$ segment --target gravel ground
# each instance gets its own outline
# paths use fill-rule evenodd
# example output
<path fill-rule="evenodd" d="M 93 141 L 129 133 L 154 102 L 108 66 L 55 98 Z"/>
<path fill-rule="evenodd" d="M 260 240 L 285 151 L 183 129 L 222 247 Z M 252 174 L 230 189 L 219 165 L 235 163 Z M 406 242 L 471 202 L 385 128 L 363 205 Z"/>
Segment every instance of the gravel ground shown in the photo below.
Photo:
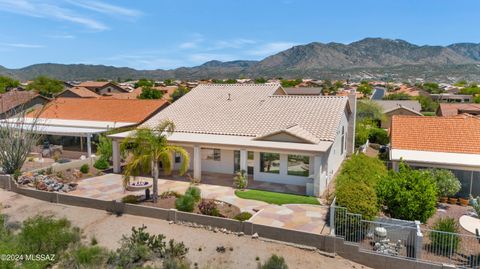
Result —
<path fill-rule="evenodd" d="M 118 242 L 123 234 L 130 234 L 132 226 L 146 225 L 151 233 L 163 233 L 168 239 L 172 238 L 178 241 L 183 241 L 190 250 L 187 258 L 193 263 L 198 263 L 199 267 L 210 266 L 210 268 L 232 268 L 253 269 L 257 268 L 257 255 L 264 262 L 270 255 L 275 254 L 283 256 L 291 269 L 299 268 L 306 269 L 310 268 L 329 269 L 360 268 L 368 268 L 337 256 L 333 258 L 322 255 L 316 252 L 302 249 L 278 243 L 252 239 L 246 236 L 240 237 L 177 225 L 168 223 L 167 221 L 149 218 L 125 215 L 119 217 L 109 214 L 104 211 L 57 204 L 45 202 L 10 192 L 0 190 L 0 202 L 3 208 L 2 213 L 9 216 L 9 221 L 22 221 L 27 218 L 38 214 L 45 215 L 52 215 L 69 219 L 74 225 L 81 228 L 85 236 L 84 240 L 88 243 L 93 236 L 98 240 L 99 244 L 112 250 L 119 246 Z M 216 246 L 223 246 L 228 250 L 224 253 L 216 253 Z"/>

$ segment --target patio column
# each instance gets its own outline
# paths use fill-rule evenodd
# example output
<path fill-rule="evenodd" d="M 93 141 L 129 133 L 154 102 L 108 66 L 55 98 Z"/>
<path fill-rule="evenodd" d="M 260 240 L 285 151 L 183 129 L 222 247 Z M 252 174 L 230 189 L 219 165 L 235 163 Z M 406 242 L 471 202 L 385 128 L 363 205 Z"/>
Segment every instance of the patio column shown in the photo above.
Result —
<path fill-rule="evenodd" d="M 240 171 L 244 170 L 246 174 L 248 171 L 248 154 L 246 149 L 241 149 L 240 152 Z"/>
<path fill-rule="evenodd" d="M 120 146 L 118 141 L 113 139 L 112 142 L 112 150 L 113 168 L 113 172 L 115 173 L 119 173 L 121 172 L 120 155 Z"/>
<path fill-rule="evenodd" d="M 92 153 L 91 144 L 91 134 L 87 134 L 87 157 L 91 157 Z"/>
<path fill-rule="evenodd" d="M 193 167 L 193 175 L 194 179 L 199 180 L 201 180 L 201 147 L 199 146 L 194 146 Z"/>
<path fill-rule="evenodd" d="M 322 182 L 322 160 L 321 156 L 316 156 L 312 159 L 314 159 L 314 195 L 318 197 L 318 195 L 319 197 L 324 190 L 324 188 Z"/>

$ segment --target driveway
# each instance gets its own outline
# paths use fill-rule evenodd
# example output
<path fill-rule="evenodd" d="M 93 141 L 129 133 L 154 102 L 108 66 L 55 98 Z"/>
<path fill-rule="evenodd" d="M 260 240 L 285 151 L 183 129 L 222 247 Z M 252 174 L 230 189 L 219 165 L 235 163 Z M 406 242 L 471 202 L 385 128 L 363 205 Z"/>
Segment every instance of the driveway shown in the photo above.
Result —
<path fill-rule="evenodd" d="M 327 207 L 303 204 L 275 205 L 260 201 L 244 199 L 238 197 L 234 194 L 235 189 L 231 187 L 203 184 L 198 184 L 203 198 L 214 199 L 232 204 L 240 208 L 241 212 L 246 211 L 254 214 L 251 220 L 253 223 L 298 230 L 314 233 L 328 233 L 328 228 L 325 230 L 326 216 L 328 211 Z M 68 193 L 71 195 L 79 196 L 108 201 L 117 200 L 121 200 L 125 196 L 130 194 L 139 195 L 143 194 L 143 191 L 133 192 L 124 190 L 122 182 L 122 175 L 114 174 L 106 174 L 101 176 L 80 180 L 77 189 Z M 174 191 L 183 194 L 191 183 L 182 181 L 159 179 L 158 184 L 160 194 L 165 191 Z M 152 178 L 141 177 L 137 177 L 137 179 L 151 182 Z"/>

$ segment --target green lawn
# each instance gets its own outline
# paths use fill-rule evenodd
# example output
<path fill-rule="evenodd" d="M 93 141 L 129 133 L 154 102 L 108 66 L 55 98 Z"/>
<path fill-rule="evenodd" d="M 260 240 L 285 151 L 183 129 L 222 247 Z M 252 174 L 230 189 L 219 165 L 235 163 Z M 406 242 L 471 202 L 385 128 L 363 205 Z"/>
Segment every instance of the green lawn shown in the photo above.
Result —
<path fill-rule="evenodd" d="M 428 112 L 426 111 L 421 113 L 425 116 L 436 116 L 436 113 L 434 112 Z"/>
<path fill-rule="evenodd" d="M 288 194 L 273 192 L 257 190 L 246 190 L 244 191 L 238 190 L 235 191 L 236 196 L 244 199 L 248 199 L 262 201 L 273 204 L 281 205 L 284 204 L 309 204 L 320 205 L 316 197 L 299 195 Z"/>

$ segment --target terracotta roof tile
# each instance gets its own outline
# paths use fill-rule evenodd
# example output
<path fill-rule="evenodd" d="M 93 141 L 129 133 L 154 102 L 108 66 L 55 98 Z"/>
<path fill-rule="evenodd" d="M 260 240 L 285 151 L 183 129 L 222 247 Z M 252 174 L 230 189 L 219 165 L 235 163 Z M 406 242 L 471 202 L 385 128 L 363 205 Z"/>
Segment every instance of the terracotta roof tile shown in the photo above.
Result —
<path fill-rule="evenodd" d="M 80 97 L 86 98 L 90 98 L 99 97 L 99 95 L 92 91 L 84 87 L 78 86 L 77 86 L 64 90 L 66 91 L 70 91 L 74 93 Z"/>
<path fill-rule="evenodd" d="M 131 122 L 140 123 L 144 121 L 168 103 L 164 100 L 114 99 L 88 98 L 59 98 L 46 105 L 39 117 L 41 118 L 54 119 L 84 120 L 97 121 L 126 122 Z M 38 110 L 28 114 L 33 117 Z"/>
<path fill-rule="evenodd" d="M 464 113 L 472 113 L 477 115 L 480 114 L 480 104 L 468 103 L 460 103 L 456 104 L 452 103 L 441 103 L 438 109 L 437 115 L 442 116 L 452 116 Z"/>
<path fill-rule="evenodd" d="M 82 87 L 87 87 L 85 88 L 94 87 L 102 87 L 110 83 L 111 82 L 105 81 L 86 81 L 77 85 L 77 86 Z"/>
<path fill-rule="evenodd" d="M 469 153 L 480 154 L 480 118 L 469 115 L 461 115 L 450 117 L 433 117 L 411 116 L 403 116 L 395 115 L 392 117 L 390 133 L 392 149 L 416 150 L 421 151 L 446 152 L 457 153 Z"/>
<path fill-rule="evenodd" d="M 33 91 L 24 91 L 12 90 L 5 93 L 1 94 L 0 95 L 0 113 L 3 113 L 8 111 L 16 107 L 25 103 L 38 96 L 40 95 L 38 94 Z"/>

